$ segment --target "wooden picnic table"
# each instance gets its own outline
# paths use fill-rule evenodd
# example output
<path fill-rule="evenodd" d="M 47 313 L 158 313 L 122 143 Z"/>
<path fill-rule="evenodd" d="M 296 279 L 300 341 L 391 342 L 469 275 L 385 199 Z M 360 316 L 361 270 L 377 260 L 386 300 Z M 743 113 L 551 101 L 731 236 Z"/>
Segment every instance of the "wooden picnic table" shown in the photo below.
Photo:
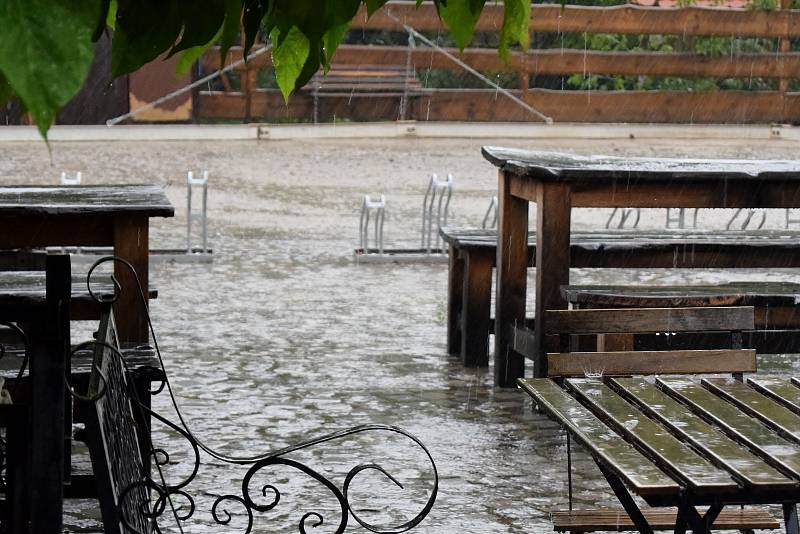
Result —
<path fill-rule="evenodd" d="M 109 185 L 105 186 L 5 186 L 0 187 L 0 249 L 19 249 L 52 246 L 113 246 L 114 254 L 129 261 L 137 271 L 145 296 L 148 292 L 149 217 L 174 217 L 174 208 L 165 195 L 162 187 L 155 185 Z M 147 342 L 149 338 L 147 321 L 133 277 L 123 265 L 116 263 L 114 269 L 123 290 L 115 306 L 120 342 Z"/>
<path fill-rule="evenodd" d="M 717 208 L 800 208 L 800 162 L 784 161 L 671 159 L 598 156 L 584 157 L 569 154 L 483 147 L 483 156 L 499 168 L 499 215 L 497 247 L 497 290 L 495 324 L 495 384 L 506 387 L 514 386 L 516 379 L 524 376 L 524 357 L 513 350 L 515 338 L 532 337 L 534 356 L 534 376 L 547 376 L 544 340 L 545 310 L 564 309 L 568 305 L 560 289 L 569 284 L 570 250 L 570 224 L 572 207 Z M 528 250 L 528 202 L 537 203 L 536 235 L 535 322 L 533 333 L 524 327 L 527 286 Z"/>
<path fill-rule="evenodd" d="M 627 513 L 620 516 L 634 531 L 651 532 L 653 514 L 639 508 L 630 493 L 636 494 L 652 507 L 678 507 L 672 512 L 669 530 L 707 532 L 716 527 L 711 525 L 727 505 L 782 504 L 787 533 L 797 534 L 799 530 L 796 504 L 800 499 L 800 388 L 797 379 L 752 376 L 745 384 L 733 378 L 707 378 L 700 381 L 682 377 L 657 377 L 655 383 L 642 377 L 615 378 L 604 381 L 587 378 L 566 379 L 564 390 L 551 379 L 537 378 L 520 380 L 520 384 L 541 410 L 568 430 L 570 436 L 583 446 L 593 458 Z M 573 531 L 604 530 L 603 523 L 615 519 L 593 511 L 576 510 L 554 514 L 556 529 Z M 697 511 L 696 506 L 709 506 L 708 511 Z"/>

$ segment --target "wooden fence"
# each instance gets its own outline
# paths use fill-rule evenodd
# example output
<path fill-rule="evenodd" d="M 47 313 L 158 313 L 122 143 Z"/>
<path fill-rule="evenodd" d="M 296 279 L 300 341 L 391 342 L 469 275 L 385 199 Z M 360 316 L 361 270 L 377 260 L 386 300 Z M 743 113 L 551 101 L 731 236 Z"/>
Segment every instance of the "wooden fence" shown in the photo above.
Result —
<path fill-rule="evenodd" d="M 790 52 L 790 40 L 800 38 L 800 10 L 778 9 L 769 11 L 707 7 L 664 8 L 629 5 L 607 7 L 537 4 L 532 7 L 531 32 L 654 35 L 711 36 L 776 39 L 775 53 L 735 53 L 717 57 L 685 52 L 605 52 L 570 49 L 538 49 L 511 53 L 508 63 L 503 63 L 494 49 L 469 48 L 460 54 L 454 49 L 446 50 L 479 71 L 498 71 L 516 73 L 521 85 L 510 92 L 557 122 L 757 123 L 772 122 L 800 122 L 800 93 L 790 91 L 790 80 L 800 78 L 800 53 Z M 241 91 L 200 91 L 195 102 L 198 118 L 255 119 L 311 119 L 316 113 L 322 121 L 337 117 L 359 120 L 391 120 L 399 118 L 452 121 L 540 121 L 513 100 L 492 89 L 433 89 L 408 98 L 401 118 L 398 97 L 360 97 L 355 93 L 315 99 L 311 88 L 298 92 L 286 106 L 277 90 L 257 88 L 257 70 L 271 67 L 270 55 L 265 53 L 237 69 L 241 79 Z M 541 75 L 567 76 L 586 73 L 605 75 L 762 79 L 777 79 L 776 90 L 725 90 L 703 91 L 647 90 L 611 91 L 554 90 L 529 87 L 530 77 Z M 412 65 L 417 69 L 444 69 L 460 74 L 464 69 L 445 54 L 420 44 L 415 48 L 398 46 L 342 45 L 333 57 L 335 65 Z M 357 15 L 352 29 L 403 31 L 403 23 L 419 31 L 444 31 L 432 5 L 426 3 L 416 10 L 414 1 L 394 1 L 368 19 L 364 12 Z M 501 27 L 502 6 L 487 5 L 477 25 L 477 32 L 495 32 Z M 202 60 L 206 71 L 219 68 L 219 51 L 210 51 Z M 241 59 L 241 49 L 232 48 L 225 63 Z"/>

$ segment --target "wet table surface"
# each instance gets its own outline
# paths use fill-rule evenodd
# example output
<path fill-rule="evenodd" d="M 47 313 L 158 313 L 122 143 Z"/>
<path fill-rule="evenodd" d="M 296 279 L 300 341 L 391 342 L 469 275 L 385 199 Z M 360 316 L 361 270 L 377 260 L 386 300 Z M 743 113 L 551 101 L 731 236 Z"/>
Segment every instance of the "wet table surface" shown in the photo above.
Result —
<path fill-rule="evenodd" d="M 495 358 L 495 385 L 509 387 L 524 375 L 524 356 L 512 350 L 517 324 L 524 324 L 527 287 L 528 202 L 537 203 L 536 227 L 537 234 L 533 355 L 535 376 L 547 376 L 543 331 L 545 310 L 567 308 L 567 302 L 559 288 L 569 285 L 571 212 L 573 207 L 612 208 L 787 208 L 800 207 L 800 161 L 614 157 L 610 156 L 581 156 L 557 152 L 528 151 L 485 146 L 482 150 L 484 157 L 500 169 L 498 193 L 499 207 Z"/>
<path fill-rule="evenodd" d="M 160 185 L 143 185 L 63 186 L 0 186 L 0 226 L 14 230 L 0 233 L 0 249 L 23 249 L 53 246 L 113 246 L 115 256 L 125 259 L 136 271 L 144 294 L 148 294 L 149 217 L 173 217 L 174 209 Z M 135 287 L 136 281 L 130 270 L 117 261 L 114 265 L 115 275 L 123 287 L 134 291 L 123 291 L 115 310 L 119 323 L 120 336 L 123 341 L 147 342 L 148 334 L 146 321 L 139 309 L 138 296 Z"/>
<path fill-rule="evenodd" d="M 692 379 L 664 377 L 653 380 L 639 377 L 604 380 L 587 378 L 566 380 L 564 390 L 548 379 L 524 379 L 519 383 L 543 412 L 567 429 L 576 440 L 587 449 L 598 464 L 651 506 L 679 506 L 688 494 L 691 506 L 702 505 L 780 504 L 793 506 L 800 498 L 800 410 L 797 403 L 800 393 L 797 380 L 786 377 L 759 377 L 755 375 L 745 383 L 729 378 Z"/>

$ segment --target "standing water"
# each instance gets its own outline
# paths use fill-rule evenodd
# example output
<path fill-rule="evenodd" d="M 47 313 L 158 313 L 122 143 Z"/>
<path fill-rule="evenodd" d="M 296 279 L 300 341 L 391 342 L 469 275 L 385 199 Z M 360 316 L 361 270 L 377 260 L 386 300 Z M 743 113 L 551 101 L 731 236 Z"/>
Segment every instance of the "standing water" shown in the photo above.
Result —
<path fill-rule="evenodd" d="M 481 144 L 621 155 L 792 158 L 797 149 L 788 142 L 708 143 L 632 141 L 408 140 L 273 142 L 162 142 L 52 143 L 52 164 L 44 142 L 0 144 L 0 174 L 3 184 L 57 184 L 57 169 L 82 170 L 85 184 L 143 182 L 163 184 L 178 213 L 174 220 L 153 220 L 151 243 L 156 247 L 179 246 L 185 238 L 185 170 L 209 168 L 209 242 L 214 251 L 214 264 L 156 264 L 150 273 L 160 295 L 152 304 L 154 324 L 181 407 L 195 434 L 226 454 L 253 455 L 338 429 L 369 422 L 400 426 L 420 437 L 433 454 L 441 477 L 437 505 L 416 531 L 436 533 L 551 532 L 548 510 L 567 508 L 566 439 L 558 427 L 533 409 L 523 392 L 492 388 L 492 369 L 465 369 L 445 351 L 446 265 L 354 265 L 351 255 L 358 238 L 358 208 L 365 192 L 387 195 L 386 244 L 415 246 L 421 222 L 418 215 L 428 175 L 453 173 L 455 186 L 450 212 L 452 225 L 477 227 L 496 188 L 496 171 L 479 153 Z M 380 462 L 408 488 L 396 492 L 384 478 L 369 474 L 354 484 L 352 498 L 365 518 L 400 523 L 422 507 L 431 487 L 423 457 L 404 440 L 379 433 L 321 445 L 294 456 L 341 483 L 348 470 L 361 462 Z M 284 496 L 273 512 L 255 516 L 254 532 L 293 532 L 304 513 L 322 509 L 327 522 L 314 532 L 332 532 L 338 522 L 335 503 L 298 473 L 281 472 L 267 482 L 283 484 Z M 186 532 L 220 532 L 207 511 L 216 495 L 238 492 L 242 471 L 204 457 L 199 477 L 190 489 L 199 498 L 196 518 L 184 526 Z M 574 274 L 578 282 L 702 283 L 731 279 L 764 279 L 764 272 L 582 270 Z M 573 480 L 575 507 L 614 506 L 616 501 L 588 455 L 573 446 Z M 67 523 L 70 530 L 94 532 L 100 529 L 95 502 L 69 502 Z M 577 211 L 574 227 L 602 229 L 607 210 Z M 775 356 L 760 362 L 762 369 L 798 373 L 800 367 L 793 357 Z M 182 444 L 158 428 L 154 439 L 172 453 Z M 701 212 L 698 227 L 718 226 L 725 217 Z M 643 215 L 641 227 L 663 225 L 663 211 Z M 769 279 L 794 279 L 791 271 L 769 271 Z M 167 474 L 178 475 L 182 468 L 178 451 Z M 92 332 L 90 325 L 72 335 L 75 343 Z M 169 408 L 163 395 L 154 401 L 157 411 Z M 354 521 L 350 531 L 363 531 Z"/>

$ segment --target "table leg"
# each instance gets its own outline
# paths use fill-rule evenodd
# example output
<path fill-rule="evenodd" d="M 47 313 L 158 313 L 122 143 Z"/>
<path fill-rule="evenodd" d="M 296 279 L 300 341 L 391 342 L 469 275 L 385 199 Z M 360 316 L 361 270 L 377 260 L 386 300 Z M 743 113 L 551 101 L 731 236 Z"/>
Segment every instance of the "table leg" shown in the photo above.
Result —
<path fill-rule="evenodd" d="M 459 255 L 458 249 L 450 245 L 449 253 L 448 290 L 447 315 L 447 350 L 448 354 L 461 354 L 461 318 L 463 306 L 464 261 Z"/>
<path fill-rule="evenodd" d="M 502 387 L 515 387 L 516 379 L 524 376 L 524 357 L 513 350 L 513 329 L 516 325 L 525 326 L 528 254 L 528 201 L 511 195 L 510 190 L 511 181 L 514 177 L 501 171 L 499 177 L 498 195 L 499 205 L 499 219 L 498 223 L 496 304 L 495 321 L 495 385 Z"/>
<path fill-rule="evenodd" d="M 463 364 L 468 367 L 488 366 L 488 343 L 490 327 L 491 287 L 491 278 L 493 266 L 493 259 L 491 254 L 485 254 L 478 251 L 473 251 L 466 256 L 464 268 L 462 318 L 461 324 Z"/>
<path fill-rule="evenodd" d="M 800 534 L 800 525 L 798 521 L 798 516 L 796 503 L 783 503 L 783 514 L 786 532 L 788 534 Z"/>
<path fill-rule="evenodd" d="M 54 255 L 47 258 L 46 298 L 47 306 L 43 319 L 32 325 L 30 371 L 32 390 L 31 404 L 30 479 L 30 520 L 31 532 L 61 532 L 63 523 L 64 443 L 65 399 L 65 366 L 69 351 L 69 300 L 71 292 L 71 276 L 69 255 Z"/>
<path fill-rule="evenodd" d="M 148 259 L 149 251 L 149 221 L 147 216 L 121 215 L 114 220 L 114 254 L 130 262 L 136 270 L 145 299 L 145 307 L 147 304 L 149 269 Z M 117 262 L 114 267 L 115 275 L 122 288 L 121 294 L 114 306 L 114 312 L 117 324 L 120 343 L 130 342 L 145 345 L 149 339 L 148 325 L 140 294 L 134 277 L 124 265 Z"/>
<path fill-rule="evenodd" d="M 537 227 L 535 292 L 534 377 L 547 377 L 547 364 L 544 331 L 545 311 L 552 309 L 565 309 L 568 305 L 561 295 L 561 286 L 569 283 L 570 251 L 571 190 L 567 184 L 542 182 L 537 189 Z"/>

